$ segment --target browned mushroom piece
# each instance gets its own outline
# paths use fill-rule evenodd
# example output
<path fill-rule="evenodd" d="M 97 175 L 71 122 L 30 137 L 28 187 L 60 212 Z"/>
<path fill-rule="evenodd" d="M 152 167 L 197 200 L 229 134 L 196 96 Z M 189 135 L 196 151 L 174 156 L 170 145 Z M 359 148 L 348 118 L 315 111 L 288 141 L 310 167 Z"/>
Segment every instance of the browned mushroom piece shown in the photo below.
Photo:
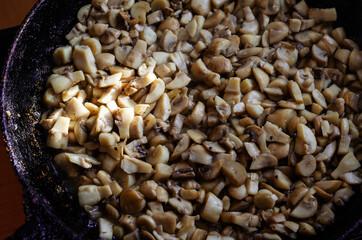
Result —
<path fill-rule="evenodd" d="M 243 184 L 245 182 L 247 175 L 246 171 L 244 166 L 237 162 L 230 160 L 228 161 L 226 161 L 222 166 L 222 172 L 223 174 L 226 178 L 229 181 L 234 185 L 239 186 Z"/>
<path fill-rule="evenodd" d="M 146 205 L 146 202 L 143 196 L 140 192 L 130 189 L 123 191 L 120 196 L 120 207 L 121 209 L 124 213 L 134 215 L 140 213 Z"/>

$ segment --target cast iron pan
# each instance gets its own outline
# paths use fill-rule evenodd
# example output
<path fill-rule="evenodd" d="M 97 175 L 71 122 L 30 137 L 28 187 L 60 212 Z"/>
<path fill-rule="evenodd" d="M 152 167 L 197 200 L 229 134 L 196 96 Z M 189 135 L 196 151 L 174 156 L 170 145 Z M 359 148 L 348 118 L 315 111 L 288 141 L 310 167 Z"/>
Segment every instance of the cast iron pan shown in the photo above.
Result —
<path fill-rule="evenodd" d="M 50 73 L 53 66 L 52 57 L 52 51 L 58 46 L 66 44 L 65 36 L 76 22 L 76 15 L 79 8 L 91 0 L 40 0 L 33 8 L 28 15 L 16 36 L 5 65 L 2 78 L 1 117 L 3 138 L 14 169 L 24 189 L 24 207 L 26 215 L 26 224 L 17 230 L 13 236 L 7 239 L 97 239 L 98 234 L 95 222 L 79 206 L 71 183 L 65 180 L 57 167 L 53 164 L 50 150 L 45 147 L 46 134 L 38 124 L 43 109 L 42 98 L 46 80 Z M 313 239 L 362 239 L 362 194 L 357 194 L 345 207 L 337 209 L 335 223 Z M 338 12 L 338 25 L 342 25 L 347 29 L 347 34 L 357 41 L 362 47 L 362 35 L 361 31 L 362 15 L 362 1 L 356 0 L 319 0 L 317 1 L 309 1 L 310 6 L 319 7 L 336 7 Z M 10 117 L 5 113 L 10 111 Z"/>

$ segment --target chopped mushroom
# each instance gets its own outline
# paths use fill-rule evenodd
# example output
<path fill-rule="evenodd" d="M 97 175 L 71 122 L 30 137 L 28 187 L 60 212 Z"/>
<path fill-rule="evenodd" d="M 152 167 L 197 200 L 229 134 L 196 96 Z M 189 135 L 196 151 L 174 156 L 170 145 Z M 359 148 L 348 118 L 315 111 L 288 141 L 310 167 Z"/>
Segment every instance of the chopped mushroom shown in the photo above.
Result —
<path fill-rule="evenodd" d="M 360 109 L 361 101 L 362 56 L 359 45 L 347 36 L 343 27 L 332 29 L 338 9 L 332 8 L 324 9 L 310 8 L 305 0 L 259 0 L 239 1 L 217 0 L 150 0 L 94 0 L 78 11 L 76 24 L 66 36 L 67 44 L 54 49 L 53 58 L 56 65 L 47 80 L 43 100 L 48 110 L 41 115 L 40 124 L 48 133 L 46 145 L 58 150 L 53 160 L 77 186 L 79 203 L 98 223 L 100 238 L 145 239 L 272 239 L 297 238 L 301 235 L 313 236 L 335 220 L 334 207 L 346 204 L 362 182 L 360 145 L 361 119 Z"/>

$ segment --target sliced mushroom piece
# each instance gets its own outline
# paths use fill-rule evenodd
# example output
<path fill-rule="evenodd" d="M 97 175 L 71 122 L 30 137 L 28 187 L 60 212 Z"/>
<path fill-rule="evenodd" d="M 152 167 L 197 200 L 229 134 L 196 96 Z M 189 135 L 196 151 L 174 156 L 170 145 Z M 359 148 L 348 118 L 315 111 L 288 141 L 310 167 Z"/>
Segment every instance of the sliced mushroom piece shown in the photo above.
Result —
<path fill-rule="evenodd" d="M 170 100 L 167 94 L 165 93 L 163 93 L 159 100 L 157 102 L 154 112 L 155 117 L 160 119 L 164 121 L 166 121 L 169 117 L 171 113 L 171 105 Z"/>
<path fill-rule="evenodd" d="M 97 72 L 94 55 L 93 54 L 91 50 L 88 46 L 80 45 L 78 45 L 74 47 L 73 56 L 73 61 L 77 69 L 79 69 L 85 72 L 85 73 L 94 74 Z"/>
<path fill-rule="evenodd" d="M 225 153 L 226 151 L 223 146 L 221 146 L 218 142 L 204 141 L 203 144 L 210 152 L 219 153 Z"/>
<path fill-rule="evenodd" d="M 78 188 L 78 197 L 80 206 L 84 208 L 85 205 L 93 206 L 97 204 L 100 200 L 104 198 L 112 195 L 112 193 L 111 189 L 109 185 L 102 186 L 90 185 L 83 185 Z"/>
<path fill-rule="evenodd" d="M 67 105 L 65 109 L 66 114 L 68 115 L 70 119 L 75 120 L 82 118 L 88 118 L 89 114 L 90 116 L 90 111 L 85 107 L 81 101 L 74 97 L 67 103 Z"/>
<path fill-rule="evenodd" d="M 339 189 L 342 184 L 342 181 L 338 180 L 325 180 L 323 181 L 319 181 L 315 183 L 315 186 L 319 187 L 319 188 L 328 193 L 332 193 Z"/>
<path fill-rule="evenodd" d="M 190 147 L 187 152 L 189 161 L 205 165 L 210 165 L 212 162 L 212 155 L 201 145 L 194 145 Z"/>
<path fill-rule="evenodd" d="M 262 153 L 257 155 L 256 155 L 251 164 L 249 169 L 252 170 L 258 170 L 275 166 L 278 164 L 278 160 L 273 154 L 267 153 Z"/>
<path fill-rule="evenodd" d="M 247 177 L 247 174 L 244 166 L 236 161 L 229 160 L 225 162 L 222 167 L 222 172 L 223 174 L 230 183 L 236 186 L 240 186 L 240 185 L 244 184 L 245 181 Z"/>
<path fill-rule="evenodd" d="M 289 135 L 285 134 L 278 126 L 268 121 L 267 121 L 263 128 L 265 128 L 264 129 L 266 133 L 266 141 L 273 142 L 278 142 L 284 144 L 289 143 L 289 139 L 290 139 Z"/>
<path fill-rule="evenodd" d="M 124 149 L 125 153 L 129 155 L 131 157 L 138 158 L 142 158 L 147 156 L 148 152 L 145 147 L 144 145 L 148 142 L 146 137 L 142 137 L 141 139 L 134 140 L 126 145 Z"/>
<path fill-rule="evenodd" d="M 205 203 L 200 212 L 200 216 L 207 221 L 215 223 L 219 220 L 223 208 L 223 204 L 221 200 L 211 192 L 208 192 L 205 199 Z"/>
<path fill-rule="evenodd" d="M 297 164 L 295 167 L 295 173 L 300 176 L 307 177 L 313 174 L 316 169 L 317 165 L 317 163 L 313 155 L 305 155 L 301 161 L 297 163 Z"/>
<path fill-rule="evenodd" d="M 269 144 L 268 145 L 268 149 L 269 149 L 271 154 L 275 156 L 278 160 L 287 157 L 289 154 L 290 144 L 288 143 L 284 144 L 276 143 L 271 143 Z"/>
<path fill-rule="evenodd" d="M 361 167 L 361 165 L 357 159 L 356 158 L 353 152 L 350 152 L 346 154 L 339 163 L 337 167 L 331 174 L 331 176 L 335 179 L 339 178 L 342 175 L 348 172 L 354 171 L 355 170 Z"/>
<path fill-rule="evenodd" d="M 171 53 L 169 56 L 172 62 L 174 62 L 179 70 L 184 73 L 187 74 L 189 73 L 187 65 L 187 62 L 183 53 L 181 52 L 173 52 L 175 53 Z"/>
<path fill-rule="evenodd" d="M 310 93 L 315 89 L 314 78 L 312 71 L 310 68 L 306 68 L 304 69 L 299 69 L 296 74 L 294 79 L 298 84 L 300 88 L 303 92 L 307 92 Z"/>
<path fill-rule="evenodd" d="M 181 154 L 182 153 L 186 151 L 189 147 L 190 143 L 190 137 L 186 134 L 182 134 L 179 141 L 176 146 L 171 156 L 171 160 L 177 159 Z"/>
<path fill-rule="evenodd" d="M 156 212 L 151 214 L 152 217 L 155 221 L 157 225 L 162 226 L 163 230 L 164 231 L 171 234 L 174 233 L 175 233 L 176 227 L 177 219 L 175 214 L 171 212 Z"/>
<path fill-rule="evenodd" d="M 167 89 L 180 89 L 185 87 L 190 83 L 191 79 L 183 72 L 178 72 L 175 77 L 173 81 L 169 82 L 166 86 Z"/>
<path fill-rule="evenodd" d="M 144 41 L 139 39 L 134 46 L 127 56 L 124 60 L 123 64 L 128 67 L 136 69 L 138 69 L 141 65 L 146 59 L 147 42 Z M 116 52 L 116 56 L 117 58 L 117 54 Z"/>
<path fill-rule="evenodd" d="M 152 103 L 157 101 L 163 94 L 165 89 L 165 85 L 164 81 L 158 78 L 159 79 L 154 80 L 152 84 L 151 85 L 149 94 L 146 96 L 145 103 Z"/>
<path fill-rule="evenodd" d="M 174 116 L 183 112 L 187 107 L 189 103 L 189 98 L 186 94 L 182 94 L 175 97 L 171 100 L 171 112 L 170 116 Z"/>
<path fill-rule="evenodd" d="M 206 16 L 211 10 L 211 0 L 191 0 L 191 7 L 194 12 L 200 15 Z"/>
<path fill-rule="evenodd" d="M 276 187 L 280 189 L 287 190 L 289 190 L 291 187 L 292 183 L 290 179 L 284 173 L 278 169 L 275 169 L 273 173 L 273 182 Z"/>
<path fill-rule="evenodd" d="M 275 195 L 270 191 L 266 189 L 260 189 L 256 195 L 255 195 L 253 200 L 256 207 L 262 209 L 272 209 L 274 206 L 278 197 Z"/>
<path fill-rule="evenodd" d="M 333 198 L 333 202 L 338 206 L 343 206 L 347 201 L 348 203 L 349 199 L 356 193 L 350 188 L 341 188 L 334 194 Z"/>
<path fill-rule="evenodd" d="M 348 172 L 340 176 L 341 179 L 347 183 L 351 185 L 353 185 L 362 184 L 362 173 L 358 171 L 353 171 L 355 172 Z"/>
<path fill-rule="evenodd" d="M 68 132 L 70 120 L 70 118 L 60 116 L 56 121 L 53 127 L 49 130 L 49 134 L 47 138 L 47 143 L 46 141 L 47 146 L 56 149 L 66 149 L 68 144 Z"/>
<path fill-rule="evenodd" d="M 223 158 L 222 158 L 213 162 L 212 164 L 203 166 L 204 167 L 199 168 L 199 172 L 201 176 L 204 180 L 211 180 L 216 178 L 219 174 L 225 161 Z"/>
<path fill-rule="evenodd" d="M 191 72 L 195 80 L 203 81 L 204 82 L 209 86 L 211 86 L 216 85 L 216 86 L 220 85 L 220 75 L 214 72 L 213 72 L 206 67 L 204 63 L 201 59 L 199 59 L 192 65 L 191 70 Z"/>
<path fill-rule="evenodd" d="M 264 90 L 268 85 L 270 81 L 269 75 L 262 70 L 262 69 L 255 67 L 251 70 L 253 70 L 253 74 L 259 86 L 261 91 L 264 92 Z"/>
<path fill-rule="evenodd" d="M 188 201 L 181 198 L 170 198 L 168 202 L 169 205 L 177 210 L 178 213 L 185 215 L 192 215 L 193 211 L 193 207 L 191 202 Z"/>
<path fill-rule="evenodd" d="M 336 141 L 333 141 L 333 142 L 329 144 L 324 148 L 323 152 L 321 152 L 315 156 L 315 159 L 318 161 L 330 161 L 336 150 L 337 145 Z"/>
<path fill-rule="evenodd" d="M 187 133 L 192 140 L 197 143 L 200 144 L 207 139 L 207 135 L 200 130 L 196 129 L 191 129 L 187 130 Z"/>
<path fill-rule="evenodd" d="M 131 16 L 135 19 L 141 24 L 145 24 L 146 22 L 146 15 L 151 9 L 151 8 L 148 2 L 136 2 L 132 7 L 130 11 Z"/>
<path fill-rule="evenodd" d="M 200 123 L 204 117 L 205 115 L 205 106 L 200 100 L 193 109 L 191 114 L 185 119 L 185 124 L 190 125 L 188 126 L 194 127 L 196 128 Z"/>
<path fill-rule="evenodd" d="M 120 203 L 120 207 L 123 213 L 133 215 L 135 215 L 139 213 L 145 208 L 146 204 L 146 202 L 143 195 L 139 192 L 132 189 L 127 189 L 121 193 L 119 201 Z"/>
<path fill-rule="evenodd" d="M 123 171 L 128 174 L 139 173 L 150 173 L 153 171 L 152 166 L 152 165 L 148 163 L 141 160 L 124 155 L 122 160 L 120 166 Z"/>
<path fill-rule="evenodd" d="M 231 114 L 231 108 L 229 104 L 224 100 L 218 96 L 216 96 L 214 102 L 215 100 L 215 107 L 217 111 L 219 114 L 221 122 L 223 122 L 225 123 Z"/>
<path fill-rule="evenodd" d="M 130 130 L 129 129 L 131 124 L 134 117 L 134 112 L 133 108 L 122 108 L 117 111 L 115 115 L 115 123 L 118 128 L 119 132 L 119 136 L 122 140 L 123 139 L 129 138 L 130 134 Z"/>
<path fill-rule="evenodd" d="M 78 174 L 78 167 L 74 164 L 73 164 L 66 158 L 65 153 L 60 153 L 56 155 L 53 160 L 70 178 L 73 178 L 77 176 Z"/>
<path fill-rule="evenodd" d="M 205 55 L 203 59 L 205 63 L 207 68 L 213 72 L 220 74 L 229 73 L 232 71 L 233 67 L 231 63 L 230 59 L 227 58 L 221 55 L 217 55 L 219 56 L 211 57 L 206 57 Z"/>
<path fill-rule="evenodd" d="M 310 128 L 303 124 L 299 123 L 297 126 L 297 135 L 295 143 L 295 152 L 300 155 L 308 155 L 312 154 L 316 151 L 317 145 L 316 137 Z"/>
<path fill-rule="evenodd" d="M 170 53 L 174 52 L 175 46 L 176 48 L 177 40 L 178 40 L 177 35 L 174 34 L 171 30 L 167 29 L 163 32 L 161 39 L 160 40 L 160 44 L 165 51 Z"/>
<path fill-rule="evenodd" d="M 217 9 L 213 14 L 206 18 L 205 22 L 203 26 L 204 29 L 214 28 L 216 26 L 221 23 L 224 19 L 226 15 L 225 14 L 221 9 Z"/>
<path fill-rule="evenodd" d="M 317 211 L 318 207 L 318 202 L 316 198 L 312 195 L 312 191 L 310 189 L 309 191 L 303 198 L 295 208 L 291 211 L 290 216 L 300 219 L 303 219 L 311 217 L 315 215 Z"/>
<path fill-rule="evenodd" d="M 149 149 L 149 153 L 146 159 L 147 162 L 154 166 L 160 163 L 167 163 L 170 157 L 170 154 L 168 148 L 162 145 L 158 145 L 157 147 L 152 147 Z"/>

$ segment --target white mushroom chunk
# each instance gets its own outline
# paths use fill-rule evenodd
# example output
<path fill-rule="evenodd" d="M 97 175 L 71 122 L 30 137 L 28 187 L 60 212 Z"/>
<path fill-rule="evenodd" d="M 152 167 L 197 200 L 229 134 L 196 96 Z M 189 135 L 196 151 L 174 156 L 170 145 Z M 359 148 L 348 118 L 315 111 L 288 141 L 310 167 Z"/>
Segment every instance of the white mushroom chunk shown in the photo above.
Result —
<path fill-rule="evenodd" d="M 163 80 L 158 78 L 156 80 L 155 79 L 151 85 L 150 90 L 147 96 L 146 95 L 145 103 L 153 103 L 157 101 L 163 94 L 165 90 L 165 84 Z"/>
<path fill-rule="evenodd" d="M 316 214 L 318 207 L 318 202 L 316 198 L 312 195 L 312 191 L 310 189 L 309 191 L 299 203 L 292 211 L 290 214 L 291 216 L 299 219 L 303 219 L 311 217 Z"/>
<path fill-rule="evenodd" d="M 215 100 L 215 107 L 217 112 L 218 112 L 220 119 L 220 121 L 225 123 L 231 114 L 231 108 L 230 106 L 225 100 L 218 96 L 216 96 L 214 102 Z"/>
<path fill-rule="evenodd" d="M 146 158 L 147 159 L 145 160 L 153 166 L 155 166 L 160 163 L 163 164 L 167 163 L 169 161 L 170 155 L 168 148 L 162 145 L 157 145 L 156 147 L 152 147 L 149 149 L 149 153 Z"/>
<path fill-rule="evenodd" d="M 160 44 L 162 47 L 164 51 L 171 53 L 173 52 L 176 46 L 178 38 L 177 37 L 171 30 L 167 29 L 163 32 L 161 39 L 160 40 Z"/>
<path fill-rule="evenodd" d="M 53 127 L 49 130 L 49 134 L 47 138 L 47 146 L 56 149 L 66 149 L 68 144 L 68 131 L 70 120 L 70 118 L 62 116 L 58 118 Z"/>
<path fill-rule="evenodd" d="M 295 143 L 295 152 L 300 155 L 308 155 L 312 154 L 316 151 L 317 145 L 316 137 L 310 128 L 303 124 L 299 123 L 297 126 L 297 135 Z"/>
<path fill-rule="evenodd" d="M 109 240 L 111 240 L 113 236 L 113 226 L 112 222 L 104 218 L 100 218 L 98 219 L 99 233 L 99 238 Z"/>
<path fill-rule="evenodd" d="M 97 204 L 100 200 L 104 198 L 112 195 L 112 193 L 111 189 L 109 185 L 102 186 L 90 185 L 83 185 L 78 188 L 78 193 L 79 203 L 82 208 L 86 205 L 93 206 Z"/>
<path fill-rule="evenodd" d="M 123 108 L 118 110 L 115 116 L 115 124 L 117 125 L 119 132 L 119 137 L 122 139 L 129 138 L 130 136 L 130 126 L 134 117 L 134 109 L 132 108 Z"/>
<path fill-rule="evenodd" d="M 254 67 L 252 70 L 253 70 L 253 74 L 259 86 L 261 91 L 264 92 L 264 90 L 268 85 L 270 81 L 269 75 L 262 70 L 262 69 Z"/>
<path fill-rule="evenodd" d="M 196 80 L 203 81 L 208 85 L 210 86 L 214 86 L 214 85 L 218 86 L 220 83 L 220 75 L 211 71 L 207 68 L 206 67 L 204 63 L 201 59 L 199 59 L 192 65 L 191 70 L 191 72 L 193 76 Z"/>
<path fill-rule="evenodd" d="M 73 84 L 70 78 L 67 77 L 62 75 L 56 74 L 52 74 L 47 80 L 47 82 L 49 82 L 53 89 L 55 94 L 57 94 L 61 93 L 66 90 L 70 88 Z"/>
<path fill-rule="evenodd" d="M 339 178 L 342 175 L 348 172 L 354 171 L 355 170 L 361 167 L 361 165 L 357 159 L 356 158 L 353 152 L 349 152 L 349 153 L 345 155 L 339 163 L 337 167 L 331 174 L 331 176 L 335 179 Z"/>
<path fill-rule="evenodd" d="M 170 198 L 168 202 L 170 206 L 177 210 L 180 214 L 187 215 L 192 215 L 193 211 L 193 208 L 192 203 L 184 199 L 180 198 Z"/>
<path fill-rule="evenodd" d="M 145 24 L 146 22 L 146 15 L 151 9 L 150 4 L 147 2 L 140 1 L 142 2 L 138 2 L 133 5 L 130 11 L 131 16 L 135 19 L 139 21 L 140 24 Z"/>
<path fill-rule="evenodd" d="M 186 60 L 183 53 L 181 52 L 174 52 L 169 55 L 169 57 L 171 60 L 171 61 L 175 63 L 178 69 L 186 74 L 188 74 L 188 68 L 186 62 Z"/>
<path fill-rule="evenodd" d="M 99 80 L 98 85 L 99 88 L 107 88 L 116 85 L 120 81 L 122 77 L 122 72 L 111 75 L 105 76 L 101 79 Z"/>
<path fill-rule="evenodd" d="M 74 47 L 73 56 L 73 60 L 76 67 L 76 68 L 81 70 L 85 72 L 85 73 L 94 74 L 97 72 L 97 68 L 95 63 L 95 59 L 93 54 L 91 50 L 88 46 L 80 45 L 78 45 Z"/>
<path fill-rule="evenodd" d="M 99 165 L 102 163 L 98 161 L 98 160 L 91 156 L 86 154 L 66 153 L 64 155 L 67 160 L 72 163 L 82 167 L 85 168 L 91 168 L 93 164 L 94 165 Z"/>
<path fill-rule="evenodd" d="M 93 136 L 94 136 L 102 132 L 111 132 L 113 128 L 113 117 L 111 113 L 108 108 L 102 105 L 103 106 L 100 106 L 96 119 L 91 132 L 90 135 Z"/>
<path fill-rule="evenodd" d="M 284 144 L 289 143 L 289 139 L 290 139 L 289 135 L 285 134 L 278 126 L 268 121 L 267 121 L 263 127 L 266 133 L 266 141 L 273 142 L 277 142 L 282 143 Z"/>
<path fill-rule="evenodd" d="M 190 83 L 191 79 L 191 78 L 187 76 L 184 72 L 178 72 L 173 80 L 166 85 L 166 88 L 169 89 L 180 89 L 187 86 Z"/>
<path fill-rule="evenodd" d="M 77 99 L 78 98 L 73 97 L 68 103 L 65 109 L 65 111 L 68 117 L 72 120 L 76 120 L 82 118 L 88 118 L 89 114 L 90 116 L 90 111 L 84 106 L 82 102 Z"/>
<path fill-rule="evenodd" d="M 136 69 L 140 67 L 141 65 L 146 59 L 147 42 L 144 41 L 139 39 L 136 43 L 135 45 L 124 60 L 123 63 L 125 66 Z M 116 52 L 116 56 L 117 58 L 117 54 Z"/>
<path fill-rule="evenodd" d="M 223 209 L 223 204 L 221 200 L 211 192 L 208 192 L 205 199 L 205 203 L 203 207 L 200 212 L 200 216 L 207 221 L 214 223 L 215 223 L 219 220 L 221 213 Z"/>
<path fill-rule="evenodd" d="M 120 166 L 123 171 L 128 174 L 139 173 L 151 173 L 153 170 L 152 165 L 144 161 L 124 155 L 122 160 L 121 161 Z"/>
<path fill-rule="evenodd" d="M 167 94 L 165 93 L 164 92 L 157 102 L 156 106 L 153 113 L 155 117 L 160 119 L 164 121 L 166 121 L 169 117 L 171 113 L 171 105 L 170 100 Z"/>
<path fill-rule="evenodd" d="M 267 153 L 263 153 L 256 155 L 256 156 L 253 160 L 250 166 L 250 170 L 258 170 L 275 166 L 278 164 L 278 160 L 273 154 Z"/>
<path fill-rule="evenodd" d="M 57 65 L 67 64 L 71 62 L 72 60 L 72 55 L 73 51 L 71 46 L 64 46 L 58 48 L 54 51 L 53 56 L 54 60 Z"/>
<path fill-rule="evenodd" d="M 189 157 L 189 161 L 205 165 L 210 165 L 212 162 L 212 155 L 201 145 L 194 145 L 189 148 L 187 152 Z"/>

